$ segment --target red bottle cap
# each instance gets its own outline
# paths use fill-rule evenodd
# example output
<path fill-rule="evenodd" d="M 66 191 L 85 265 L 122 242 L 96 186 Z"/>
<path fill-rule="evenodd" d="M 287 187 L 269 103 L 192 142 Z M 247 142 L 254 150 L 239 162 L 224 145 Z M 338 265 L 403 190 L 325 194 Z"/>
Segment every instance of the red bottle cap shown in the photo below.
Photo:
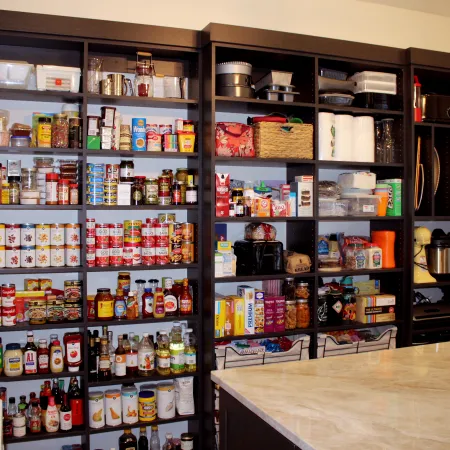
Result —
<path fill-rule="evenodd" d="M 54 173 L 47 173 L 46 176 L 46 181 L 57 181 L 59 177 L 58 174 Z"/>

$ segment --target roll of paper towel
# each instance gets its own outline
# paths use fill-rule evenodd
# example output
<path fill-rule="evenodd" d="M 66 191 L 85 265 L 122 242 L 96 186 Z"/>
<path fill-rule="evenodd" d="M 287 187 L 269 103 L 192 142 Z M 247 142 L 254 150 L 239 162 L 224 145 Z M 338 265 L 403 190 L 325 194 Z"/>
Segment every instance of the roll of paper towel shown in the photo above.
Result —
<path fill-rule="evenodd" d="M 353 122 L 354 118 L 350 115 L 335 115 L 335 159 L 338 161 L 352 161 L 353 141 Z"/>
<path fill-rule="evenodd" d="M 353 139 L 352 160 L 360 162 L 375 162 L 375 149 L 374 126 L 374 121 L 373 117 L 365 116 L 360 117 L 354 117 L 353 122 Z"/>
<path fill-rule="evenodd" d="M 319 115 L 319 160 L 335 160 L 335 116 L 333 113 L 329 113 L 321 112 Z"/>

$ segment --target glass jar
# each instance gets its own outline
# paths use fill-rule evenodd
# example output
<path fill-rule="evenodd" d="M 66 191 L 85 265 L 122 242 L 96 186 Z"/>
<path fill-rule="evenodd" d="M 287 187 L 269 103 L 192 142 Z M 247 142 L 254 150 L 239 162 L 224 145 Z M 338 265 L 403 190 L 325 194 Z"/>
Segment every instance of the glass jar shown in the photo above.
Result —
<path fill-rule="evenodd" d="M 329 290 L 329 288 L 327 287 L 323 287 L 318 289 L 318 306 L 317 313 L 318 325 L 319 327 L 328 325 L 327 324 L 327 294 Z"/>
<path fill-rule="evenodd" d="M 41 325 L 46 323 L 46 312 L 47 314 L 46 305 L 46 300 L 34 299 L 29 301 L 29 325 Z"/>
<path fill-rule="evenodd" d="M 10 177 L 9 178 L 9 204 L 14 205 L 18 205 L 20 202 L 20 177 L 14 176 Z"/>
<path fill-rule="evenodd" d="M 243 188 L 234 188 L 232 191 L 232 201 L 233 203 L 237 203 L 239 200 L 243 201 Z"/>
<path fill-rule="evenodd" d="M 134 182 L 134 162 L 130 160 L 122 160 L 120 164 L 120 181 L 121 183 L 128 182 Z"/>
<path fill-rule="evenodd" d="M 34 164 L 36 168 L 52 168 L 54 163 L 54 159 L 50 157 L 34 157 L 33 160 Z"/>
<path fill-rule="evenodd" d="M 77 183 L 73 183 L 69 185 L 69 201 L 70 205 L 78 205 L 79 203 L 79 198 L 78 185 Z"/>
<path fill-rule="evenodd" d="M 188 175 L 188 183 L 186 187 L 186 204 L 191 205 L 196 205 L 198 202 L 198 188 L 197 186 L 193 184 L 193 177 L 192 175 Z"/>
<path fill-rule="evenodd" d="M 151 179 L 146 179 L 145 184 L 144 199 L 144 203 L 147 205 L 157 205 L 158 203 L 158 180 L 154 178 L 149 178 Z"/>
<path fill-rule="evenodd" d="M 351 270 L 361 270 L 366 268 L 366 262 L 367 258 L 366 256 L 366 252 L 362 245 L 358 244 L 349 244 L 345 250 L 345 268 Z"/>
<path fill-rule="evenodd" d="M 36 173 L 36 168 L 22 168 L 21 171 L 21 175 L 22 189 L 25 190 L 36 190 L 37 188 Z"/>
<path fill-rule="evenodd" d="M 177 181 L 187 183 L 188 171 L 188 169 L 186 168 L 177 168 L 176 171 L 176 175 L 175 177 Z"/>
<path fill-rule="evenodd" d="M 309 299 L 310 295 L 309 284 L 306 282 L 299 282 L 296 287 L 295 292 L 296 299 Z"/>
<path fill-rule="evenodd" d="M 143 205 L 144 203 L 145 187 L 145 176 L 136 176 L 134 180 L 134 182 L 131 188 L 131 199 L 132 205 Z"/>
<path fill-rule="evenodd" d="M 91 57 L 88 61 L 88 73 L 87 88 L 89 93 L 100 94 L 100 82 L 103 78 L 102 69 L 103 60 L 99 58 Z"/>
<path fill-rule="evenodd" d="M 153 97 L 154 93 L 153 88 L 153 83 L 154 67 L 151 60 L 142 60 L 136 62 L 135 88 L 135 95 L 143 97 Z"/>
<path fill-rule="evenodd" d="M 47 301 L 47 323 L 64 323 L 64 300 L 51 299 Z"/>
<path fill-rule="evenodd" d="M 52 148 L 68 148 L 69 142 L 69 125 L 67 115 L 63 114 L 55 114 L 54 117 L 52 129 Z"/>
<path fill-rule="evenodd" d="M 106 288 L 99 288 L 95 297 L 95 306 L 96 320 L 105 321 L 114 319 L 114 299 L 111 294 L 110 289 Z"/>
<path fill-rule="evenodd" d="M 296 313 L 296 301 L 294 300 L 286 300 L 285 305 L 285 329 L 288 330 L 295 329 L 296 327 L 296 320 L 297 322 Z"/>
<path fill-rule="evenodd" d="M 291 300 L 295 300 L 295 293 L 296 291 L 294 283 L 294 278 L 289 277 L 284 280 L 282 287 L 282 293 L 285 297 L 286 301 Z"/>
<path fill-rule="evenodd" d="M 118 274 L 118 278 L 117 289 L 120 289 L 125 292 L 129 292 L 131 288 L 131 279 L 130 272 L 119 272 Z"/>
<path fill-rule="evenodd" d="M 310 309 L 309 304 L 307 299 L 299 299 L 297 300 L 296 301 L 296 327 L 299 328 L 308 328 L 310 323 Z"/>

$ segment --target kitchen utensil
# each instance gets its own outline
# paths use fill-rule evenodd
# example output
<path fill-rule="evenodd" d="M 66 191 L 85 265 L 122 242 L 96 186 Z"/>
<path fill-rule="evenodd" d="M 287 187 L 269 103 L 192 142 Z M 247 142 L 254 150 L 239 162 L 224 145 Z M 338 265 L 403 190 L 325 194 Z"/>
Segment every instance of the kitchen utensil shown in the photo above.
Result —
<path fill-rule="evenodd" d="M 233 85 L 248 86 L 250 87 L 252 83 L 252 79 L 251 76 L 238 73 L 233 73 L 231 74 L 225 74 L 217 75 L 217 85 L 222 86 L 229 86 Z"/>
<path fill-rule="evenodd" d="M 112 79 L 108 78 L 100 81 L 101 93 L 104 95 L 112 95 L 113 89 L 113 84 Z"/>
<path fill-rule="evenodd" d="M 91 57 L 88 61 L 88 75 L 87 88 L 89 93 L 100 94 L 100 84 L 103 74 L 102 69 L 103 61 L 101 58 Z"/>
<path fill-rule="evenodd" d="M 351 95 L 338 93 L 325 93 L 327 94 L 323 94 L 319 95 L 319 102 L 325 104 L 330 104 L 344 106 L 350 106 L 352 103 L 355 97 Z"/>
<path fill-rule="evenodd" d="M 426 246 L 426 259 L 429 273 L 439 281 L 449 279 L 450 277 L 450 236 L 441 229 L 436 229 L 432 232 L 431 243 Z"/>
<path fill-rule="evenodd" d="M 414 206 L 416 211 L 419 209 L 422 201 L 424 188 L 424 166 L 420 163 L 421 149 L 421 136 L 418 137 L 418 142 L 416 159 L 415 182 Z M 420 191 L 420 197 L 418 196 Z"/>
<path fill-rule="evenodd" d="M 255 86 L 256 92 L 271 84 L 274 84 L 284 86 L 291 85 L 291 82 L 293 73 L 291 72 L 271 71 L 262 78 L 257 82 L 256 81 Z"/>
<path fill-rule="evenodd" d="M 425 113 L 425 120 L 435 121 L 440 122 L 446 122 L 446 123 L 450 121 L 450 96 L 445 95 L 431 94 L 427 94 L 425 97 L 426 106 Z"/>
<path fill-rule="evenodd" d="M 351 92 L 352 94 L 357 82 L 349 80 L 350 81 L 336 80 L 336 79 L 319 76 L 318 79 L 319 91 L 332 91 L 335 93 L 346 93 Z"/>
<path fill-rule="evenodd" d="M 251 76 L 252 72 L 252 65 L 248 63 L 239 61 L 228 62 L 220 63 L 216 64 L 216 75 L 227 74 L 240 74 L 247 75 Z"/>
<path fill-rule="evenodd" d="M 414 118 L 415 122 L 422 122 L 422 110 L 421 93 L 421 89 L 422 85 L 420 84 L 418 76 L 414 76 L 414 99 L 413 103 L 414 107 Z"/>
<path fill-rule="evenodd" d="M 112 81 L 112 93 L 113 95 L 122 96 L 126 96 L 127 94 L 127 85 L 125 81 L 125 76 L 121 74 L 110 74 L 106 77 Z"/>
<path fill-rule="evenodd" d="M 436 195 L 440 180 L 440 161 L 438 153 L 435 147 L 434 150 L 434 156 L 435 156 L 433 160 L 433 169 L 434 189 L 434 195 Z"/>
<path fill-rule="evenodd" d="M 217 91 L 218 95 L 233 97 L 254 98 L 255 94 L 253 88 L 246 86 L 218 86 Z"/>

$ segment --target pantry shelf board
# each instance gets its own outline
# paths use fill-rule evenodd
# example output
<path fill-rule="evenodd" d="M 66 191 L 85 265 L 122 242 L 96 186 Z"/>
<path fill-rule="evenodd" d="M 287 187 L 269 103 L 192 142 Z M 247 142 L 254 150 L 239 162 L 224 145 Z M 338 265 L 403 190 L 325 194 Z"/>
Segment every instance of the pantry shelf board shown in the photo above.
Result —
<path fill-rule="evenodd" d="M 106 426 L 98 429 L 90 428 L 87 429 L 88 434 L 95 434 L 106 433 L 118 430 L 123 430 L 127 428 L 139 428 L 140 426 L 159 425 L 169 424 L 171 423 L 189 421 L 196 421 L 200 419 L 200 414 L 192 414 L 194 415 L 177 416 L 174 418 L 165 420 L 161 419 L 157 419 L 151 422 L 147 422 L 139 421 L 133 424 L 123 424 L 116 426 Z"/>
<path fill-rule="evenodd" d="M 414 289 L 434 288 L 446 287 L 450 286 L 450 280 L 446 281 L 437 281 L 433 283 L 414 283 L 413 286 Z"/>
<path fill-rule="evenodd" d="M 0 333 L 19 331 L 37 330 L 48 329 L 77 329 L 84 330 L 84 322 L 77 322 L 69 323 L 65 322 L 61 323 L 48 323 L 37 325 L 32 325 L 27 322 L 23 322 L 17 324 L 13 326 L 0 326 Z"/>
<path fill-rule="evenodd" d="M 165 271 L 171 269 L 169 270 L 182 269 L 196 269 L 200 266 L 196 263 L 189 264 L 176 264 L 154 265 L 149 266 L 145 265 L 136 265 L 128 266 L 124 265 L 118 266 L 94 267 L 87 267 L 87 272 L 95 272 L 128 271 L 144 271 L 151 270 L 149 271 L 157 270 L 161 270 Z"/>
<path fill-rule="evenodd" d="M 415 216 L 414 219 L 416 221 L 450 221 L 450 216 L 439 216 L 433 215 L 435 216 Z"/>
<path fill-rule="evenodd" d="M 84 154 L 88 157 L 98 157 L 111 156 L 135 158 L 145 158 L 168 159 L 177 159 L 194 158 L 198 158 L 199 153 L 195 152 L 190 153 L 188 152 L 152 152 L 126 151 L 104 150 L 92 150 L 88 149 L 84 150 Z"/>
<path fill-rule="evenodd" d="M 405 220 L 403 216 L 397 216 L 393 217 L 389 216 L 375 216 L 371 217 L 357 216 L 319 216 L 317 220 L 319 221 L 332 222 L 350 222 L 377 221 Z"/>
<path fill-rule="evenodd" d="M 10 377 L 2 376 L 0 378 L 0 384 L 8 382 L 25 382 L 29 381 L 34 380 L 48 379 L 50 377 L 67 378 L 76 376 L 77 377 L 84 377 L 85 373 L 82 371 L 75 372 L 63 371 L 64 372 L 56 373 L 38 374 L 30 375 L 26 375 Z"/>
<path fill-rule="evenodd" d="M 200 322 L 200 316 L 196 315 L 187 315 L 185 316 L 176 316 L 166 317 L 161 319 L 157 318 L 141 318 L 134 320 L 122 320 L 100 321 L 88 321 L 86 325 L 88 327 L 111 326 L 124 326 L 136 324 L 151 323 L 169 323 L 175 321 Z"/>
<path fill-rule="evenodd" d="M 84 151 L 81 149 L 75 149 L 47 148 L 43 148 L 21 147 L 6 147 L 2 146 L 0 149 L 0 154 L 3 153 L 14 154 L 22 156 L 23 155 L 40 155 L 38 156 L 47 155 L 55 155 L 60 154 L 65 156 L 68 155 L 81 155 Z"/>
<path fill-rule="evenodd" d="M 444 325 L 427 328 L 419 329 L 420 328 L 414 329 L 413 327 L 412 334 L 414 335 L 430 333 L 434 333 L 450 331 L 450 321 L 449 323 Z"/>
<path fill-rule="evenodd" d="M 0 205 L 0 210 L 27 210 L 31 212 L 37 210 L 60 210 L 64 211 L 73 210 L 80 210 L 84 207 L 81 205 Z"/>
<path fill-rule="evenodd" d="M 191 99 L 165 98 L 142 97 L 128 96 L 105 95 L 95 94 L 87 94 L 87 99 L 89 104 L 110 105 L 143 107 L 150 108 L 171 108 L 184 109 L 191 105 L 197 105 L 199 100 Z"/>
<path fill-rule="evenodd" d="M 298 165 L 300 164 L 311 165 L 316 164 L 314 160 L 303 159 L 293 158 L 254 158 L 232 157 L 216 156 L 212 158 L 215 162 L 216 166 L 221 165 L 241 166 L 245 165 L 258 166 L 283 166 L 287 164 L 294 164 Z"/>
<path fill-rule="evenodd" d="M 47 274 L 60 273 L 76 273 L 83 272 L 83 267 L 34 267 L 32 268 L 0 268 L 0 275 L 17 274 L 31 274 L 38 273 L 42 274 L 43 273 Z"/>
<path fill-rule="evenodd" d="M 395 116 L 403 116 L 404 114 L 402 111 L 364 108 L 348 106 L 330 105 L 324 104 L 320 104 L 318 107 L 320 111 L 347 112 L 345 113 L 356 114 L 372 115 Z"/>
<path fill-rule="evenodd" d="M 285 273 L 281 274 L 261 275 L 239 276 L 223 277 L 219 277 L 214 279 L 215 283 L 244 282 L 258 281 L 280 279 L 284 279 L 290 277 L 296 278 L 296 279 L 308 277 L 314 277 L 315 273 L 309 272 L 307 273 L 293 274 Z"/>
<path fill-rule="evenodd" d="M 267 105 L 271 106 L 275 105 L 280 106 L 286 106 L 286 108 L 293 107 L 306 107 L 315 108 L 315 103 L 299 102 L 289 102 L 270 100 L 254 98 L 231 97 L 223 96 L 215 96 L 216 102 L 228 102 L 246 104 L 252 104 Z"/>
<path fill-rule="evenodd" d="M 229 223 L 240 222 L 238 223 L 247 222 L 277 222 L 306 221 L 310 221 L 314 220 L 314 217 L 217 217 L 214 219 L 216 223 L 223 223 L 225 222 Z"/>
<path fill-rule="evenodd" d="M 420 126 L 436 128 L 441 128 L 446 129 L 450 128 L 450 124 L 448 123 L 441 123 L 427 122 L 424 122 L 420 123 L 415 123 L 416 126 Z"/>
<path fill-rule="evenodd" d="M 286 330 L 278 332 L 274 332 L 257 334 L 244 335 L 236 336 L 232 336 L 217 338 L 214 339 L 215 342 L 220 342 L 233 341 L 247 339 L 257 339 L 274 338 L 282 336 L 291 336 L 303 334 L 313 333 L 315 329 L 311 328 L 302 329 L 298 329 L 290 330 Z"/>
<path fill-rule="evenodd" d="M 372 269 L 354 270 L 322 271 L 318 270 L 318 276 L 324 278 L 340 276 L 352 276 L 373 275 L 391 273 L 399 273 L 404 272 L 402 268 L 390 268 L 386 269 Z"/>
<path fill-rule="evenodd" d="M 391 325 L 396 325 L 404 323 L 402 320 L 394 320 L 394 321 L 374 323 L 366 324 L 358 322 L 344 324 L 342 325 L 319 327 L 318 329 L 318 333 L 323 332 L 333 331 L 348 330 L 359 329 L 372 328 L 380 326 Z"/>
<path fill-rule="evenodd" d="M 346 169 L 366 167 L 366 168 L 389 167 L 394 167 L 399 168 L 404 167 L 404 163 L 387 163 L 373 162 L 375 163 L 367 162 L 345 161 L 323 161 L 321 160 L 316 162 L 319 168 L 333 168 Z"/>
<path fill-rule="evenodd" d="M 28 433 L 22 437 L 15 437 L 5 438 L 3 443 L 6 445 L 13 444 L 17 444 L 25 442 L 38 441 L 42 440 L 55 439 L 63 439 L 68 437 L 83 436 L 86 434 L 86 426 L 80 426 L 78 427 L 74 427 L 69 431 L 60 431 L 49 433 L 45 432 L 37 433 Z"/>
<path fill-rule="evenodd" d="M 172 374 L 168 376 L 155 375 L 151 376 L 139 377 L 141 376 L 132 377 L 128 376 L 124 377 L 113 377 L 113 380 L 94 382 L 88 382 L 90 388 L 97 387 L 105 386 L 118 385 L 126 383 L 133 383 L 156 382 L 166 382 L 178 378 L 192 377 L 191 376 L 195 377 L 199 376 L 199 372 L 191 372 L 193 373 Z"/>
<path fill-rule="evenodd" d="M 30 101 L 37 102 L 44 102 L 67 103 L 81 102 L 83 99 L 83 94 L 79 93 L 52 91 L 25 90 L 19 89 L 10 89 L 0 88 L 0 99 L 5 100 Z"/>
<path fill-rule="evenodd" d="M 165 211 L 170 210 L 168 211 L 187 210 L 194 210 L 198 209 L 198 205 L 119 205 L 115 206 L 95 205 L 87 205 L 86 208 L 88 210 L 161 210 Z"/>

